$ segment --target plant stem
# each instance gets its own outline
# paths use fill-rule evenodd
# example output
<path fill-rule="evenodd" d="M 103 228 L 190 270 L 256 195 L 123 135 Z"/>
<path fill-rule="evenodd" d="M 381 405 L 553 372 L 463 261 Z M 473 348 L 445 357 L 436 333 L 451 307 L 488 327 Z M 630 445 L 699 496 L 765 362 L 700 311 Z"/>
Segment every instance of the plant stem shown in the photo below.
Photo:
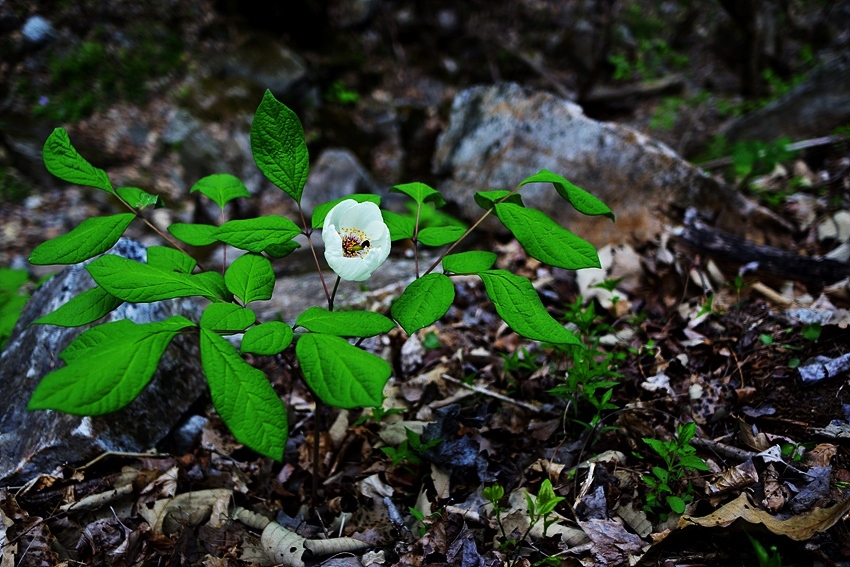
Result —
<path fill-rule="evenodd" d="M 335 298 L 339 284 L 341 279 L 340 276 L 337 276 L 329 301 L 329 311 L 333 311 Z"/>
<path fill-rule="evenodd" d="M 298 206 L 299 212 L 304 230 L 303 234 L 306 236 L 315 262 L 322 286 L 328 302 L 329 310 L 332 310 L 333 300 L 326 283 L 316 251 L 311 239 L 312 230 L 308 225 L 302 208 L 299 201 Z"/>
<path fill-rule="evenodd" d="M 495 205 L 505 201 L 520 190 L 522 186 L 518 186 L 509 193 L 485 211 L 485 212 L 471 227 L 466 230 L 462 236 L 448 247 L 431 265 L 425 272 L 423 275 L 427 275 L 437 267 L 444 257 L 453 251 L 456 247 L 461 242 L 487 218 L 495 209 Z"/>

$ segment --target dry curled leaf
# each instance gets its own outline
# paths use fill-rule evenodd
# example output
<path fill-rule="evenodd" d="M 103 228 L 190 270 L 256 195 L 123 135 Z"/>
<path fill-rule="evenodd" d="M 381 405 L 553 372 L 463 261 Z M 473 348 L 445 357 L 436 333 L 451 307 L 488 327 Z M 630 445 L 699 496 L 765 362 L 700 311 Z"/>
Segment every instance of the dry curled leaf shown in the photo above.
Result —
<path fill-rule="evenodd" d="M 754 524 L 762 524 L 774 534 L 786 536 L 796 541 L 802 541 L 810 538 L 815 534 L 826 531 L 842 518 L 850 509 L 850 497 L 828 508 L 813 508 L 810 512 L 793 517 L 786 520 L 779 519 L 751 503 L 747 494 L 743 493 L 738 497 L 707 516 L 697 517 L 686 515 L 680 518 L 677 528 L 682 528 L 694 525 L 705 527 L 727 527 L 738 519 Z"/>

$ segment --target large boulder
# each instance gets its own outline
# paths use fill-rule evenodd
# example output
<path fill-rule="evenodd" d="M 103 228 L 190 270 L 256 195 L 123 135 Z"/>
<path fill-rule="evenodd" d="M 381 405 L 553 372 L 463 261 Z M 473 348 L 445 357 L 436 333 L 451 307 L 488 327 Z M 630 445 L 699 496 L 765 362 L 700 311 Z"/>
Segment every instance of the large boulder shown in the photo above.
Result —
<path fill-rule="evenodd" d="M 454 99 L 447 129 L 439 137 L 434 158 L 434 172 L 447 177 L 440 187 L 446 199 L 457 204 L 464 216 L 470 219 L 479 217 L 482 211 L 473 200 L 474 193 L 481 190 L 512 189 L 525 178 L 543 169 L 551 170 L 597 196 L 610 206 L 617 218 L 614 224 L 603 218 L 587 217 L 576 212 L 559 198 L 550 184 L 534 184 L 524 187 L 521 192 L 524 202 L 545 212 L 557 222 L 597 246 L 652 239 L 661 229 L 666 213 L 676 215 L 691 207 L 714 220 L 718 228 L 746 235 L 762 242 L 772 240 L 774 220 L 768 230 L 754 226 L 754 216 L 771 219 L 768 213 L 730 187 L 687 162 L 666 145 L 625 126 L 593 120 L 585 116 L 579 106 L 549 93 L 529 90 L 515 84 L 472 87 L 460 93 Z"/>
<path fill-rule="evenodd" d="M 38 289 L 27 304 L 0 358 L 0 399 L 5 400 L 0 407 L 0 484 L 7 485 L 25 482 L 40 473 L 50 473 L 64 463 L 80 463 L 104 451 L 140 452 L 154 447 L 169 431 L 181 416 L 205 392 L 205 383 L 200 366 L 197 342 L 188 335 L 180 335 L 169 346 L 151 382 L 133 403 L 118 411 L 101 417 L 81 417 L 53 411 L 28 412 L 25 407 L 40 380 L 62 362 L 57 355 L 87 327 L 65 328 L 48 325 L 30 325 L 34 320 L 53 311 L 81 292 L 93 287 L 94 283 L 82 263 L 66 268 Z M 124 304 L 109 315 L 104 322 L 126 318 L 138 323 L 161 321 L 173 315 L 182 315 L 192 320 L 198 321 L 201 305 L 192 298 L 145 304 Z M 109 253 L 141 261 L 146 259 L 146 248 L 131 240 L 122 238 Z"/>

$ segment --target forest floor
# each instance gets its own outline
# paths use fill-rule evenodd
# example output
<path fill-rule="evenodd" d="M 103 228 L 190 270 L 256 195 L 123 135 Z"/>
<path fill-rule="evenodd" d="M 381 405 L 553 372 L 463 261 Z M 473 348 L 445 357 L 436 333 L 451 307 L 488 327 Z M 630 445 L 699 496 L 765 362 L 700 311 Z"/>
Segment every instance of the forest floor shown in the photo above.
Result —
<path fill-rule="evenodd" d="M 479 282 L 458 282 L 456 304 L 441 321 L 410 339 L 399 329 L 382 340 L 395 369 L 382 410 L 347 411 L 320 407 L 281 359 L 257 360 L 292 411 L 290 437 L 284 462 L 274 462 L 240 446 L 205 404 L 206 426 L 188 450 L 170 438 L 149 455 L 106 454 L 91 463 L 71 463 L 22 487 L 6 487 L 1 493 L 2 565 L 301 565 L 463 565 L 850 565 L 850 391 L 850 301 L 846 284 L 825 285 L 772 277 L 695 252 L 682 243 L 676 227 L 654 240 L 617 249 L 618 265 L 604 275 L 614 292 L 541 265 L 510 240 L 488 237 L 502 268 L 532 278 L 549 312 L 580 335 L 586 347 L 565 350 L 519 338 L 501 323 Z M 671 125 L 651 132 L 691 157 L 704 149 L 720 117 L 681 103 L 674 117 L 664 114 L 664 95 L 594 98 L 588 82 L 542 70 L 537 60 L 493 48 L 505 15 L 494 9 L 478 28 L 478 43 L 438 21 L 435 8 L 431 42 L 415 43 L 397 16 L 376 33 L 387 38 L 394 56 L 372 62 L 371 68 L 384 70 L 450 48 L 470 74 L 456 85 L 507 78 L 583 94 L 597 118 L 620 118 L 638 127 Z M 790 252 L 822 257 L 850 238 L 844 215 L 850 207 L 850 146 L 844 142 L 779 155 L 744 172 L 723 171 L 731 181 L 796 227 Z M 406 167 L 406 173 L 429 175 L 421 157 Z M 367 89 L 375 77 L 348 78 L 352 89 Z M 330 57 L 298 39 L 318 65 Z M 528 46 L 543 45 L 543 39 L 529 34 Z M 331 146 L 334 136 L 327 133 L 319 141 Z M 473 67 L 477 53 L 489 64 Z"/>

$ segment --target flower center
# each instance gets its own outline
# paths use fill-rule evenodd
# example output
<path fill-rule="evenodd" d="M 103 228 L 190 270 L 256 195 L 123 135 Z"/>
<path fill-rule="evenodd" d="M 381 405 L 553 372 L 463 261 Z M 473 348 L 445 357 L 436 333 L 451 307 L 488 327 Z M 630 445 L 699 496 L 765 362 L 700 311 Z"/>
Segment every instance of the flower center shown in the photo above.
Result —
<path fill-rule="evenodd" d="M 364 232 L 355 228 L 342 228 L 339 232 L 342 239 L 343 256 L 347 258 L 364 257 L 369 251 L 371 244 Z"/>

